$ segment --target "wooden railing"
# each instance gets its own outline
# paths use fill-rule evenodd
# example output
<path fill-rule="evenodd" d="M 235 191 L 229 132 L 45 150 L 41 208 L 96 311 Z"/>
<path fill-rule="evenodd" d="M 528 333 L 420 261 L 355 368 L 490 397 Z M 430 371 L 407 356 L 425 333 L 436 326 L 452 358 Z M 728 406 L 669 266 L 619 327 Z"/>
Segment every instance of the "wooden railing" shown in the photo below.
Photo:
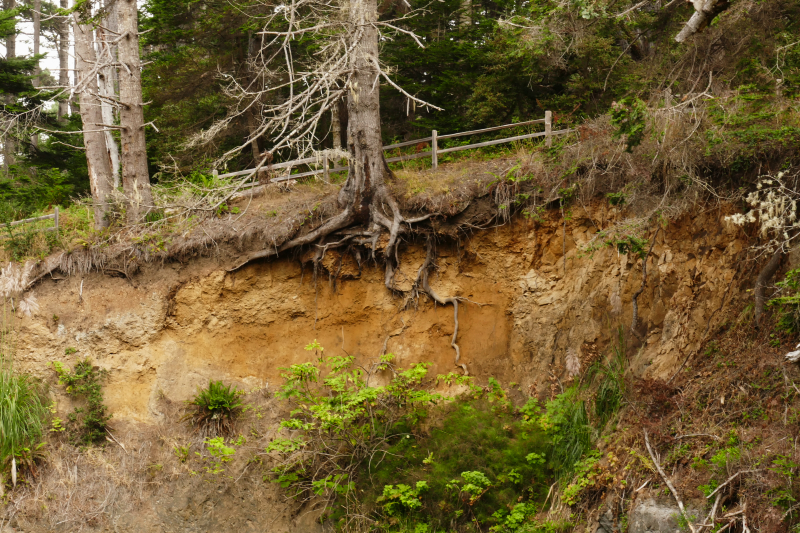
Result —
<path fill-rule="evenodd" d="M 53 219 L 55 224 L 51 227 L 45 228 L 37 231 L 55 231 L 58 236 L 59 229 L 59 210 L 58 206 L 55 206 L 53 214 L 19 220 L 9 223 L 8 226 L 12 227 L 43 220 Z M 8 236 L 0 235 L 0 238 L 8 238 Z"/>
<path fill-rule="evenodd" d="M 387 163 L 431 157 L 433 170 L 438 169 L 438 155 L 443 154 L 484 147 L 521 140 L 539 137 L 545 137 L 546 146 L 551 147 L 553 136 L 569 133 L 575 130 L 567 129 L 552 131 L 552 111 L 546 111 L 544 118 L 530 121 L 444 135 L 439 135 L 437 131 L 433 129 L 432 136 L 389 145 L 383 147 L 383 151 L 426 143 L 430 143 L 430 151 L 402 155 L 386 158 Z M 278 169 L 289 169 L 289 174 L 284 176 L 271 179 L 270 182 L 278 182 L 297 179 L 314 175 L 323 174 L 325 181 L 328 181 L 330 172 L 340 172 L 348 169 L 348 166 L 339 166 L 329 167 L 329 160 L 324 157 L 311 157 L 273 164 L 268 167 L 270 171 Z M 544 123 L 545 131 L 493 140 L 484 142 L 441 149 L 438 146 L 438 141 L 471 135 L 476 135 L 504 129 L 535 124 Z M 304 164 L 321 164 L 322 168 L 295 174 L 291 174 L 291 168 Z M 214 170 L 214 175 L 221 178 L 228 178 L 253 174 L 255 168 L 230 173 L 220 174 Z"/>

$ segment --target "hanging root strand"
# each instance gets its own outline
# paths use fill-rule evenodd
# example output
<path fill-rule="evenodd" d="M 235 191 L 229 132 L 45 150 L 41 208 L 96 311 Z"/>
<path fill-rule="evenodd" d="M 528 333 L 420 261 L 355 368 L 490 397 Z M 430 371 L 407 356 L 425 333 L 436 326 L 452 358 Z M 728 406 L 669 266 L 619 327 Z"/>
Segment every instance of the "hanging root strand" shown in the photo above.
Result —
<path fill-rule="evenodd" d="M 429 283 L 429 271 L 433 267 L 434 251 L 433 239 L 430 236 L 427 241 L 427 251 L 425 260 L 419 271 L 417 285 L 421 284 L 422 290 L 436 303 L 443 306 L 448 304 L 452 304 L 454 309 L 454 332 L 451 341 L 451 345 L 454 349 L 456 353 L 455 360 L 455 365 L 461 367 L 465 375 L 469 375 L 466 364 L 460 362 L 460 349 L 456 341 L 459 329 L 458 310 L 459 299 L 455 297 L 442 298 L 432 289 Z"/>

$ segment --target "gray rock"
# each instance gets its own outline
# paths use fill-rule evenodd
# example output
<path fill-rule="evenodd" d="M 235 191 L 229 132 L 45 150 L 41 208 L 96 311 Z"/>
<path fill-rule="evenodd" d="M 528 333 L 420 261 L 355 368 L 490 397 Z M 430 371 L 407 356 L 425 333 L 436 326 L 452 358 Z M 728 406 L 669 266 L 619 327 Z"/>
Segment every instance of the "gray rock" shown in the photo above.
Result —
<path fill-rule="evenodd" d="M 674 504 L 670 505 L 659 503 L 653 500 L 639 501 L 630 516 L 628 533 L 681 533 L 682 531 L 679 525 L 680 509 Z M 696 520 L 700 517 L 700 513 L 695 510 L 688 509 L 687 514 Z"/>
<path fill-rule="evenodd" d="M 599 520 L 599 524 L 596 533 L 614 533 L 615 529 L 614 524 L 614 516 L 611 510 L 612 509 L 608 509 L 605 514 L 602 515 Z"/>

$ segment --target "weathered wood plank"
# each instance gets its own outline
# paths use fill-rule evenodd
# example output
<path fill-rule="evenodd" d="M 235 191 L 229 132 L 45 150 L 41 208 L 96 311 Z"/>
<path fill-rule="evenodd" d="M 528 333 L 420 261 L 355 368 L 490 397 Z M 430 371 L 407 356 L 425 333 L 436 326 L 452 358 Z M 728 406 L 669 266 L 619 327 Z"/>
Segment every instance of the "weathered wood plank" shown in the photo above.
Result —
<path fill-rule="evenodd" d="M 382 150 L 388 150 L 408 146 L 415 145 L 421 143 L 430 142 L 432 139 L 432 137 L 425 137 L 427 138 L 416 139 L 390 145 L 384 146 Z"/>
<path fill-rule="evenodd" d="M 477 130 L 456 133 L 443 135 L 438 135 L 438 139 L 445 139 L 477 134 L 505 129 L 518 126 L 521 126 L 539 123 L 544 123 L 546 119 L 537 119 L 535 120 L 518 123 L 499 126 Z"/>
<path fill-rule="evenodd" d="M 10 223 L 11 227 L 23 224 L 43 220 L 56 218 L 56 214 L 51 214 L 49 215 L 45 215 L 37 217 L 15 221 Z"/>

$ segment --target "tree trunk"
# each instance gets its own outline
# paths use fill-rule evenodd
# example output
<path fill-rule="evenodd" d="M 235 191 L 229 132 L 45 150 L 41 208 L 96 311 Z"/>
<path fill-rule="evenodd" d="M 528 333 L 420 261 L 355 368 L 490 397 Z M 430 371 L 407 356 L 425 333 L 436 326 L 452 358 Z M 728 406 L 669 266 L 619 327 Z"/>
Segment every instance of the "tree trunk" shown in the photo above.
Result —
<path fill-rule="evenodd" d="M 350 79 L 347 107 L 348 113 L 348 150 L 352 158 L 348 178 L 340 192 L 339 200 L 341 205 L 352 205 L 357 211 L 356 216 L 366 217 L 372 195 L 385 193 L 385 179 L 389 174 L 383 155 L 380 120 L 379 90 L 374 84 L 379 73 L 377 67 L 378 54 L 377 15 L 377 0 L 353 0 L 350 4 L 349 21 L 358 40 L 354 44 L 350 59 L 350 66 L 353 73 Z"/>
<path fill-rule="evenodd" d="M 127 200 L 127 219 L 129 224 L 138 223 L 153 206 L 153 202 L 149 178 L 146 149 L 143 111 L 137 13 L 136 0 L 118 0 L 117 5 L 120 27 L 120 31 L 123 35 L 118 48 L 120 67 L 119 74 L 121 112 L 120 113 L 122 154 L 122 181 Z"/>
<path fill-rule="evenodd" d="M 101 99 L 102 117 L 104 124 L 114 124 L 115 115 L 111 100 L 117 100 L 114 82 L 115 68 L 108 66 L 99 71 L 98 78 L 100 95 L 106 98 Z M 118 30 L 119 25 L 116 10 L 116 2 L 112 3 L 107 0 L 105 6 L 108 11 L 103 24 L 108 30 L 111 35 L 107 35 L 106 30 L 102 28 L 97 28 L 98 54 L 109 53 L 106 43 L 112 41 Z M 111 131 L 106 129 L 105 133 L 107 150 L 111 171 L 113 186 L 116 190 L 120 185 L 120 157 L 118 145 Z M 116 60 L 116 52 L 115 47 L 110 52 L 113 59 Z"/>
<path fill-rule="evenodd" d="M 339 118 L 339 104 L 337 100 L 331 108 L 331 119 L 332 141 L 332 149 L 342 149 L 341 128 L 341 124 Z"/>
<path fill-rule="evenodd" d="M 257 164 L 260 159 L 261 152 L 258 145 L 258 139 L 256 135 L 258 129 L 258 125 L 252 108 L 248 109 L 246 114 L 248 126 L 248 135 L 249 133 L 252 156 L 256 164 Z"/>
<path fill-rule="evenodd" d="M 3 143 L 4 166 L 7 170 L 9 165 L 15 164 L 16 144 L 15 139 L 11 135 L 7 135 Z M 9 59 L 16 57 L 16 34 L 12 33 L 5 38 L 6 54 L 6 58 Z M 5 10 L 10 10 L 16 8 L 16 0 L 4 0 L 3 5 Z M 7 103 L 12 103 L 14 100 L 14 95 L 8 95 L 4 97 Z"/>
<path fill-rule="evenodd" d="M 675 38 L 677 42 L 681 43 L 690 37 L 700 32 L 712 22 L 714 18 L 729 7 L 729 0 L 691 0 L 695 8 L 695 12 L 681 31 Z"/>
<path fill-rule="evenodd" d="M 68 56 L 69 40 L 69 24 L 66 20 L 59 24 L 58 30 L 59 34 L 58 43 L 59 73 L 59 86 L 66 88 L 69 84 L 69 60 Z M 58 120 L 62 119 L 69 114 L 69 103 L 65 100 L 59 100 L 58 105 Z M 61 9 L 68 9 L 68 0 L 60 0 L 60 5 Z"/>
<path fill-rule="evenodd" d="M 73 15 L 74 20 L 73 31 L 75 38 L 75 48 L 76 64 L 80 78 L 75 81 L 82 89 L 79 94 L 80 112 L 85 132 L 84 140 L 91 190 L 94 201 L 95 228 L 100 229 L 108 226 L 107 214 L 108 210 L 108 196 L 112 189 L 111 170 L 106 147 L 101 107 L 99 99 L 97 78 L 92 70 L 96 61 L 95 49 L 93 45 L 93 30 L 91 24 L 80 24 L 82 16 L 76 11 Z"/>
<path fill-rule="evenodd" d="M 33 0 L 33 54 L 35 56 L 39 54 L 40 50 L 41 28 L 40 20 L 41 4 L 41 0 Z M 39 80 L 38 76 L 41 71 L 38 59 L 36 65 L 34 72 L 35 76 L 32 81 L 34 87 L 39 87 Z M 31 142 L 34 147 L 38 147 L 39 141 L 39 134 L 37 133 L 31 136 Z"/>

